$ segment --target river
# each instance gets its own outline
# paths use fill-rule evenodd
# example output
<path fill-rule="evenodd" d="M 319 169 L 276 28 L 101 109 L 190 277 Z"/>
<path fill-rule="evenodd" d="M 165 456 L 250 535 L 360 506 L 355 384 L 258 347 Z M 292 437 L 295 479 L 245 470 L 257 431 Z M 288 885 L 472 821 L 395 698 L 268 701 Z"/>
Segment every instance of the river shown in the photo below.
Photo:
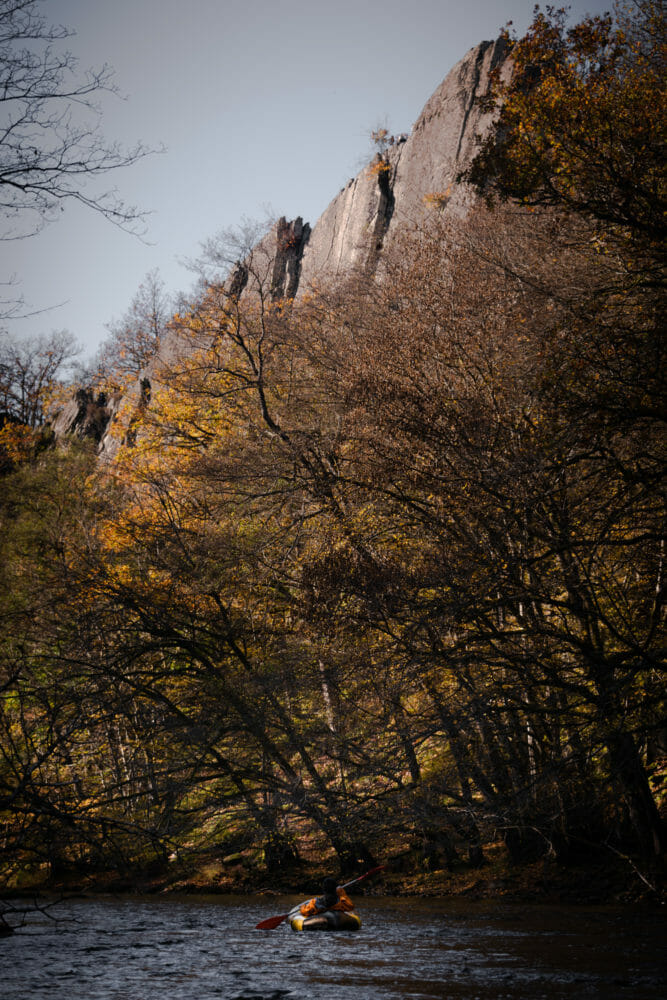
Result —
<path fill-rule="evenodd" d="M 365 1000 L 552 1000 L 597 998 L 604 1000 L 660 1000 L 666 995 L 664 915 L 609 907 L 583 908 L 446 900 L 363 898 L 357 906 L 364 925 L 358 933 L 296 934 L 285 924 L 272 931 L 254 930 L 258 920 L 287 911 L 297 900 L 292 897 L 103 897 L 58 903 L 48 913 L 34 912 L 14 935 L 0 939 L 0 995 L 6 1000 L 289 1000 L 305 997 L 327 1000 L 355 997 Z"/>

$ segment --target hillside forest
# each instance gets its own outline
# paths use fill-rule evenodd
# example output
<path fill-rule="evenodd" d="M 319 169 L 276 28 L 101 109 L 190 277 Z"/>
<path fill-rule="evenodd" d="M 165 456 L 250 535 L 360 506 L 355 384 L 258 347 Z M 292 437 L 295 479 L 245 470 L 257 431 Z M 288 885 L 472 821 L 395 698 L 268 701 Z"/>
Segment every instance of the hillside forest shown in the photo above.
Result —
<path fill-rule="evenodd" d="M 663 337 L 665 204 L 665 16 L 660 0 L 636 0 L 610 17 L 591 17 L 570 28 L 562 11 L 538 13 L 524 38 L 507 37 L 513 77 L 497 77 L 488 100 L 497 121 L 462 180 L 479 195 L 465 219 L 446 213 L 446 193 L 434 191 L 426 211 L 383 256 L 378 275 L 358 274 L 290 301 L 272 295 L 270 263 L 259 244 L 244 259 L 251 280 L 237 295 L 224 275 L 208 282 L 157 331 L 129 324 L 100 374 L 96 391 L 125 390 L 152 350 L 151 391 L 116 422 L 124 441 L 113 460 L 101 460 L 90 440 L 51 441 L 48 414 L 70 344 L 47 345 L 23 366 L 6 338 L 1 346 L 0 640 L 0 887 L 5 891 L 81 873 L 168 871 L 201 853 L 236 866 L 236 885 L 292 884 L 306 865 L 349 874 L 380 864 L 408 873 L 482 869 L 494 843 L 515 866 L 547 857 L 564 866 L 614 857 L 641 892 L 659 894 L 664 874 L 667 729 L 664 686 L 665 434 Z"/>

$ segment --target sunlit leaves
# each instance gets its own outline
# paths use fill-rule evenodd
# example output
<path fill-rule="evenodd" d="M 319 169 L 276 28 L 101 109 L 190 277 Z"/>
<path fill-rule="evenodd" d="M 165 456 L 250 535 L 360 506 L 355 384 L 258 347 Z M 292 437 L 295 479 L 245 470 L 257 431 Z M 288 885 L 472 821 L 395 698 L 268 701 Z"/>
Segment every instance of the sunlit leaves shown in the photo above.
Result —
<path fill-rule="evenodd" d="M 496 130 L 485 142 L 468 176 L 485 194 L 519 198 L 526 204 L 551 205 L 576 211 L 598 221 L 625 229 L 636 239 L 650 243 L 658 253 L 664 237 L 665 189 L 664 157 L 666 40 L 663 4 L 645 0 L 628 15 L 621 6 L 618 23 L 608 16 L 590 17 L 568 30 L 564 11 L 547 8 L 547 14 L 538 13 L 526 36 L 511 43 L 513 74 L 509 85 L 498 80 L 493 95 L 500 103 Z"/>

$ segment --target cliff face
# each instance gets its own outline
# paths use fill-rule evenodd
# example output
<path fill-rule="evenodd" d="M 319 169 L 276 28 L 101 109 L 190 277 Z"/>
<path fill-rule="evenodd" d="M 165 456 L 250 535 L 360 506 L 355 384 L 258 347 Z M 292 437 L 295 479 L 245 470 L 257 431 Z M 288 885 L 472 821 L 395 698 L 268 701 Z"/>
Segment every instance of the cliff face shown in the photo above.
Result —
<path fill-rule="evenodd" d="M 505 61 L 506 44 L 500 39 L 494 42 L 485 41 L 473 48 L 450 72 L 425 105 L 410 134 L 390 138 L 381 163 L 371 164 L 350 181 L 332 201 L 312 229 L 299 218 L 291 222 L 282 219 L 262 243 L 261 251 L 273 264 L 270 289 L 273 296 L 294 298 L 308 290 L 329 285 L 355 270 L 362 269 L 372 272 L 377 268 L 383 252 L 403 227 L 419 221 L 434 203 L 446 211 L 464 214 L 472 200 L 471 191 L 455 179 L 469 165 L 475 152 L 477 137 L 484 134 L 490 125 L 492 116 L 481 113 L 478 101 L 488 90 L 491 71 Z M 243 270 L 236 272 L 230 281 L 243 288 Z"/>
<path fill-rule="evenodd" d="M 312 228 L 300 218 L 289 222 L 283 217 L 252 253 L 254 267 L 239 263 L 228 280 L 228 290 L 237 296 L 252 294 L 253 286 L 259 279 L 273 298 L 297 298 L 309 290 L 330 286 L 356 270 L 375 273 L 392 242 L 404 226 L 417 223 L 435 204 L 442 210 L 463 215 L 472 202 L 472 193 L 455 179 L 472 160 L 478 135 L 483 135 L 490 125 L 490 116 L 482 114 L 477 100 L 488 91 L 490 72 L 506 58 L 504 41 L 483 42 L 471 50 L 450 72 L 428 101 L 410 134 L 390 138 L 380 158 L 347 183 Z M 150 396 L 153 364 L 148 366 L 136 388 L 111 407 L 99 408 L 93 423 L 101 454 L 111 458 L 123 442 L 131 443 L 132 414 Z M 81 408 L 72 408 L 68 418 L 55 418 L 60 435 L 71 430 L 84 434 Z M 107 428 L 100 430 L 99 420 L 103 410 L 108 414 Z M 163 351 L 173 355 L 175 344 L 164 344 Z"/>
<path fill-rule="evenodd" d="M 402 227 L 418 221 L 429 208 L 423 199 L 431 195 L 448 211 L 464 212 L 471 202 L 471 193 L 456 181 L 457 175 L 470 163 L 476 147 L 476 136 L 484 133 L 490 125 L 490 116 L 481 114 L 476 100 L 488 91 L 490 72 L 505 58 L 505 44 L 499 40 L 495 42 L 484 42 L 471 50 L 450 72 L 428 101 L 408 137 L 399 136 L 386 150 L 386 170 L 376 171 L 367 168 L 349 183 L 330 204 L 316 224 L 304 249 L 299 290 L 325 285 L 359 267 L 375 268 L 383 251 Z"/>

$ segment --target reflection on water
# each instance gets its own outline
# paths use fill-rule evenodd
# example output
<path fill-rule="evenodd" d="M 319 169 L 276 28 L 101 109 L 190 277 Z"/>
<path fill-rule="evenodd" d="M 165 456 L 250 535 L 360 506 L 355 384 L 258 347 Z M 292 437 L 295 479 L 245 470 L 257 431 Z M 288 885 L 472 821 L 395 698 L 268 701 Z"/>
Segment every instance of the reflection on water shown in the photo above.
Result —
<path fill-rule="evenodd" d="M 366 1000 L 476 1000 L 560 1000 L 564 998 L 611 1000 L 661 1000 L 665 994 L 664 923 L 662 916 L 610 908 L 566 908 L 439 900 L 361 899 L 358 907 L 364 923 L 360 933 L 294 934 L 286 924 L 272 931 L 254 930 L 259 919 L 288 910 L 296 898 L 223 897 L 155 898 L 86 899 L 56 906 L 57 921 L 37 912 L 15 935 L 0 940 L 0 993 L 5 1000 L 171 1000 L 286 1000 L 309 996 L 318 1000 L 339 1000 L 343 993 Z"/>

